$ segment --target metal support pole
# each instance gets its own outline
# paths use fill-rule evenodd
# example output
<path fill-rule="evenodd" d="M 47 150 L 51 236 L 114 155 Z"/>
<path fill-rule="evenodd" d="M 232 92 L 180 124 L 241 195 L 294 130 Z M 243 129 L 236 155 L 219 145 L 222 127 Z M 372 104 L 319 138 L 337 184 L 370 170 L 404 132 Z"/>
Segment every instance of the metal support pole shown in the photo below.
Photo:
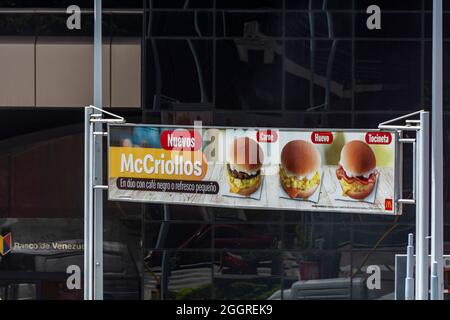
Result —
<path fill-rule="evenodd" d="M 92 246 L 91 248 L 92 241 L 90 229 L 91 215 L 91 210 L 90 205 L 92 189 L 90 184 L 91 170 L 90 163 L 91 155 L 90 126 L 91 128 L 90 118 L 92 110 L 88 107 L 85 107 L 85 129 L 84 136 L 85 140 L 84 145 L 84 177 L 85 181 L 84 188 L 84 300 L 91 300 L 92 284 L 92 276 L 91 272 L 92 256 Z"/>
<path fill-rule="evenodd" d="M 95 258 L 93 287 L 94 289 L 94 299 L 99 300 L 103 300 L 103 194 L 103 190 L 99 189 L 93 189 L 94 199 L 94 260 Z M 94 106 L 100 109 L 102 108 L 102 0 L 94 0 L 94 83 Z M 93 124 L 95 130 L 92 131 L 92 136 L 94 140 L 94 154 L 95 160 L 92 168 L 95 174 L 94 179 L 94 185 L 103 185 L 102 166 L 102 136 L 94 136 L 93 131 L 102 132 L 102 122 Z M 101 110 L 95 110 L 97 114 L 101 113 Z"/>
<path fill-rule="evenodd" d="M 437 280 L 439 289 L 437 299 L 443 300 L 444 281 L 443 268 L 443 166 L 443 116 L 442 112 L 443 106 L 443 58 L 442 54 L 443 48 L 442 18 L 443 14 L 442 9 L 442 0 L 433 0 L 433 18 L 432 65 L 432 165 L 431 210 L 432 214 L 431 225 L 431 261 L 437 262 Z"/>
<path fill-rule="evenodd" d="M 437 262 L 435 261 L 432 262 L 431 274 L 431 278 L 430 282 L 431 284 L 430 297 L 431 300 L 437 300 L 439 299 L 438 294 L 439 296 L 439 287 L 437 269 Z"/>
<path fill-rule="evenodd" d="M 414 248 L 413 241 L 414 243 L 414 238 L 412 233 L 411 232 L 408 236 L 407 257 L 407 267 L 406 271 L 405 288 L 405 300 L 414 300 L 414 278 L 413 274 L 414 264 Z"/>
<path fill-rule="evenodd" d="M 429 218 L 429 112 L 422 111 L 420 114 L 420 129 L 417 134 L 417 155 L 418 159 L 416 168 L 417 172 L 416 223 L 416 300 L 428 300 L 428 265 L 428 240 Z"/>
<path fill-rule="evenodd" d="M 84 273 L 84 300 L 98 300 L 103 299 L 103 226 L 102 203 L 102 192 L 108 189 L 108 186 L 101 184 L 102 180 L 102 174 L 100 170 L 102 157 L 101 140 L 106 136 L 103 131 L 97 131 L 96 127 L 100 126 L 104 123 L 125 123 L 125 119 L 119 116 L 101 109 L 94 106 L 85 107 L 85 165 L 84 222 Z M 102 118 L 103 114 L 111 116 L 111 120 Z"/>

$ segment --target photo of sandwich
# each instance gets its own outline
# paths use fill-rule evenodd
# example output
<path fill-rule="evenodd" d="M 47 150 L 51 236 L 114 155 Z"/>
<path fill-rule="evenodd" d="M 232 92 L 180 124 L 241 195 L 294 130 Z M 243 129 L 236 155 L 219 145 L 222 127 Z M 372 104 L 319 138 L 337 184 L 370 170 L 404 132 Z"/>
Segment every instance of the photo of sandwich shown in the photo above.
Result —
<path fill-rule="evenodd" d="M 342 190 L 342 195 L 358 200 L 363 200 L 371 194 L 375 186 L 378 173 L 376 169 L 376 158 L 374 153 L 370 146 L 364 142 L 359 140 L 352 140 L 345 144 L 341 151 L 339 166 L 336 172 L 337 179 L 339 180 Z"/>
<path fill-rule="evenodd" d="M 230 192 L 244 196 L 249 196 L 254 193 L 260 188 L 262 180 L 261 169 L 263 162 L 263 151 L 256 141 L 247 137 L 240 137 L 233 140 L 230 147 L 229 161 L 226 166 L 227 180 L 230 187 Z"/>
<path fill-rule="evenodd" d="M 312 195 L 317 189 L 321 182 L 321 174 L 320 170 L 321 166 L 321 157 L 319 152 L 315 146 L 311 143 L 303 140 L 294 140 L 287 143 L 282 150 L 281 155 L 281 161 L 279 173 L 281 185 L 290 198 L 297 198 L 306 199 Z"/>

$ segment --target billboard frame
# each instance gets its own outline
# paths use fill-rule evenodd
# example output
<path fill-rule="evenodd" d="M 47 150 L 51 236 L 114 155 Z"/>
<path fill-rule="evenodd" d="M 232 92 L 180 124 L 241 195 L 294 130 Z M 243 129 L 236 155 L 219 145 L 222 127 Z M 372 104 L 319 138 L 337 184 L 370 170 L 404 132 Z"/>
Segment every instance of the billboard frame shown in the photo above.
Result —
<path fill-rule="evenodd" d="M 394 164 L 394 177 L 396 188 L 394 188 L 395 208 L 404 204 L 416 204 L 416 254 L 418 263 L 416 267 L 416 275 L 419 279 L 416 283 L 416 299 L 428 299 L 428 271 L 426 267 L 428 254 L 428 224 L 430 215 L 429 206 L 429 177 L 425 174 L 428 167 L 430 151 L 429 132 L 429 112 L 422 110 L 381 123 L 377 129 L 318 129 L 322 131 L 328 130 L 336 132 L 344 131 L 349 132 L 371 132 L 384 131 L 394 133 L 395 139 L 395 152 L 396 160 Z M 103 252 L 103 242 L 96 239 L 94 232 L 98 225 L 103 225 L 103 212 L 95 212 L 94 207 L 98 191 L 108 190 L 108 185 L 102 185 L 103 181 L 95 180 L 94 173 L 96 167 L 95 146 L 95 141 L 99 138 L 107 137 L 109 147 L 109 134 L 111 125 L 130 126 L 142 126 L 146 124 L 127 124 L 125 118 L 89 105 L 85 110 L 85 195 L 84 199 L 85 217 L 85 250 L 84 254 L 85 260 L 85 288 L 89 293 L 84 299 L 102 299 L 92 292 L 103 292 L 103 284 L 95 279 L 103 276 L 102 268 L 95 268 L 98 264 L 95 253 Z M 413 144 L 413 198 L 407 199 L 402 198 L 403 188 L 402 182 L 403 174 L 403 144 Z M 416 138 L 403 138 L 403 131 L 416 131 Z M 317 129 L 275 128 L 282 131 L 292 130 L 301 131 L 317 131 Z M 178 128 L 181 126 L 171 125 L 151 125 L 167 128 Z M 405 119 L 406 125 L 399 125 L 391 124 Z M 214 128 L 237 129 L 234 127 L 218 127 L 205 126 L 204 128 Z M 407 119 L 419 115 L 421 119 Z M 195 128 L 195 126 L 183 126 L 183 128 Z M 107 125 L 106 131 L 103 131 L 103 124 Z M 260 129 L 262 128 L 248 127 L 247 129 Z M 273 210 L 280 210 L 280 208 L 266 208 Z M 101 131 L 96 129 L 100 123 Z M 103 118 L 104 114 L 112 118 Z M 108 180 L 109 178 L 109 160 L 108 162 Z M 212 207 L 221 207 L 217 205 L 208 205 Z M 168 202 L 159 202 L 166 205 Z"/>
<path fill-rule="evenodd" d="M 309 132 L 318 131 L 346 132 L 353 133 L 376 132 L 381 132 L 381 129 L 351 129 L 309 128 L 286 128 L 264 127 L 242 127 L 220 126 L 201 126 L 200 128 L 194 125 L 175 125 L 153 124 L 117 123 L 107 123 L 107 146 L 110 147 L 110 127 L 145 127 L 175 129 L 214 129 L 225 130 L 229 129 L 256 130 L 271 130 L 286 131 Z M 400 175 L 396 174 L 402 170 L 402 164 L 397 161 L 400 147 L 398 133 L 396 130 L 389 129 L 382 131 L 392 133 L 394 140 L 394 152 L 396 160 L 393 167 L 394 173 L 394 208 L 393 213 L 360 211 L 359 209 L 348 208 L 344 209 L 351 214 L 360 214 L 377 215 L 396 216 L 401 215 L 402 207 L 403 202 L 399 202 L 400 198 L 401 193 L 398 189 Z M 260 210 L 276 210 L 299 211 L 309 212 L 313 211 L 332 212 L 339 212 L 332 208 L 319 208 L 316 210 L 298 210 L 298 208 L 283 208 L 266 206 L 260 207 L 253 207 L 238 205 L 233 205 L 233 208 L 239 209 Z M 223 206 L 215 204 L 201 204 L 171 201 L 172 202 L 158 201 L 153 201 L 149 203 L 168 205 L 166 204 L 183 205 L 214 207 L 222 207 L 229 208 L 229 206 Z M 120 200 L 111 197 L 108 191 L 107 201 L 121 201 L 135 203 L 145 203 L 144 201 L 128 197 L 124 197 Z M 110 162 L 108 157 L 107 166 L 107 179 L 109 185 Z"/>

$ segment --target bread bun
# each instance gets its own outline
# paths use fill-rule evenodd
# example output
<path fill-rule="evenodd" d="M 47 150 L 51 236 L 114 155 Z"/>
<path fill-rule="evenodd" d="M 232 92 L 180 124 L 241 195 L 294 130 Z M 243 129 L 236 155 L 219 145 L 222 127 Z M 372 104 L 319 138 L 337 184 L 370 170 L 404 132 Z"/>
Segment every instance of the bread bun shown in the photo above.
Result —
<path fill-rule="evenodd" d="M 305 176 L 309 174 L 313 173 L 319 170 L 321 165 L 321 159 L 320 154 L 316 147 L 312 143 L 302 140 L 294 140 L 287 143 L 284 147 L 281 153 L 281 163 L 284 168 L 291 174 L 298 176 Z"/>
<path fill-rule="evenodd" d="M 230 157 L 229 159 L 233 166 L 236 170 L 245 172 L 252 171 L 256 171 L 260 169 L 262 165 L 264 157 L 262 149 L 256 141 L 250 138 L 246 137 L 240 137 L 233 140 L 230 149 Z"/>
<path fill-rule="evenodd" d="M 362 141 L 357 140 L 353 140 L 345 144 L 341 151 L 341 156 L 340 161 L 345 170 L 350 172 L 356 176 L 361 176 L 367 173 L 372 171 L 376 166 L 376 158 L 374 153 L 370 146 L 366 143 Z"/>

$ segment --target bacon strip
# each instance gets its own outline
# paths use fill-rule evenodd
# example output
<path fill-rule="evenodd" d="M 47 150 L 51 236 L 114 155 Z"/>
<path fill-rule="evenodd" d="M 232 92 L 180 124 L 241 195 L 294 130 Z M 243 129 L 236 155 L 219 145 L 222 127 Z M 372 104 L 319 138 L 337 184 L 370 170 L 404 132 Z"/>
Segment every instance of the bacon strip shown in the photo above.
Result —
<path fill-rule="evenodd" d="M 336 177 L 337 175 L 338 180 L 344 179 L 346 182 L 350 184 L 355 182 L 356 181 L 357 181 L 362 184 L 366 185 L 370 183 L 374 183 L 376 178 L 377 173 L 376 171 L 372 173 L 369 177 L 370 178 L 366 178 L 362 176 L 354 177 L 351 178 L 346 175 L 345 171 L 342 166 L 339 166 L 339 167 L 336 172 Z"/>
<path fill-rule="evenodd" d="M 251 175 L 244 172 L 241 172 L 236 170 L 232 170 L 229 164 L 227 164 L 227 169 L 230 175 L 235 178 L 238 179 L 244 180 L 253 178 L 259 175 L 260 174 L 260 170 L 259 170 L 254 174 Z"/>

